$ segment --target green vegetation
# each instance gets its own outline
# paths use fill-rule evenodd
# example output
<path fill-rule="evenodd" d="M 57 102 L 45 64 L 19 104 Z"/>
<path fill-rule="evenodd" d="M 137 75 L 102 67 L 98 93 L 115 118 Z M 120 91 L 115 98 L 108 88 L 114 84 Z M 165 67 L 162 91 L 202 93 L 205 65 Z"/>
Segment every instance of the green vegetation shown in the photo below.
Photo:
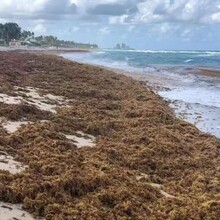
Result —
<path fill-rule="evenodd" d="M 35 34 L 33 33 L 35 32 L 25 31 L 26 30 L 22 31 L 21 35 L 21 39 L 24 40 L 28 38 L 29 37 L 34 37 Z"/>
<path fill-rule="evenodd" d="M 35 33 L 29 31 L 23 30 L 23 32 L 17 23 L 9 23 L 1 24 L 0 22 L 0 45 L 9 45 L 11 40 L 19 40 L 21 41 L 21 45 L 42 46 L 47 47 L 63 47 L 70 48 L 91 49 L 97 49 L 99 45 L 93 44 L 89 44 L 91 43 L 85 44 L 81 43 L 77 43 L 73 41 L 69 41 L 59 40 L 57 37 L 53 36 L 35 36 Z"/>
<path fill-rule="evenodd" d="M 60 40 L 56 37 L 49 35 L 51 36 L 44 36 L 40 35 L 42 36 L 35 37 L 35 40 L 41 44 L 41 45 L 46 46 L 64 47 L 68 47 L 70 48 L 74 47 L 75 48 L 90 48 L 94 49 L 98 48 L 98 45 L 94 44 L 89 44 L 77 43 L 73 41 L 68 41 Z"/>
<path fill-rule="evenodd" d="M 7 23 L 5 24 L 0 24 L 0 39 L 3 39 L 5 41 L 6 45 L 9 45 L 10 40 L 15 39 L 19 39 L 21 36 L 21 28 L 17 25 L 19 24 L 13 23 Z"/>

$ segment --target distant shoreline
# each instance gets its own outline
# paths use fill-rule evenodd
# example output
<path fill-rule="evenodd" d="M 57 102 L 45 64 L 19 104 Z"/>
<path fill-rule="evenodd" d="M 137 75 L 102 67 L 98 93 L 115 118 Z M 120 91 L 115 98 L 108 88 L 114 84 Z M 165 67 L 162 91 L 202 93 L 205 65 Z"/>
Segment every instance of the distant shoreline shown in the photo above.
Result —
<path fill-rule="evenodd" d="M 50 54 L 56 54 L 58 55 L 66 53 L 90 53 L 100 51 L 102 51 L 102 49 L 91 49 L 65 48 L 59 47 L 56 49 L 55 47 L 51 48 L 32 47 L 8 47 L 0 46 L 0 51 L 12 51 L 23 52 L 40 53 L 45 54 L 43 53 Z M 220 69 L 215 68 L 211 67 L 202 67 L 197 66 L 199 67 L 191 67 L 196 71 L 192 73 L 197 74 L 212 77 L 220 77 Z M 95 65 L 94 63 L 94 66 L 101 66 L 105 68 L 107 67 L 100 65 Z M 116 69 L 114 68 L 109 68 L 112 69 Z"/>
<path fill-rule="evenodd" d="M 0 51 L 11 51 L 22 52 L 43 53 L 47 52 L 52 53 L 58 53 L 56 54 L 65 53 L 81 53 L 97 51 L 97 49 L 75 48 L 65 48 L 61 47 L 55 48 L 56 47 L 51 48 L 33 47 L 1 47 L 0 45 Z"/>

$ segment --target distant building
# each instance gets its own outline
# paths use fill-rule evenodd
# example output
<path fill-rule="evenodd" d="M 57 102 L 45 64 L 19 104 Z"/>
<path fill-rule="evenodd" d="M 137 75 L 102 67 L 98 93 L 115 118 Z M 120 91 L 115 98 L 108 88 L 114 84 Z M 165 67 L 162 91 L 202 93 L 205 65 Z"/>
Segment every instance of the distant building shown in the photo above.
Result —
<path fill-rule="evenodd" d="M 13 46 L 17 47 L 22 46 L 41 46 L 41 44 L 36 41 L 36 40 L 32 38 L 28 38 L 26 39 L 24 40 L 26 41 L 16 40 L 12 40 L 9 42 L 9 46 Z"/>
<path fill-rule="evenodd" d="M 131 48 L 124 43 L 120 44 L 116 44 L 116 47 L 115 45 L 114 49 L 121 50 L 133 50 L 135 49 Z"/>
<path fill-rule="evenodd" d="M 128 45 L 127 47 L 125 43 L 122 43 L 121 48 L 123 49 L 127 49 Z"/>
<path fill-rule="evenodd" d="M 9 42 L 9 46 L 21 46 L 22 45 L 22 41 L 18 40 L 12 40 Z"/>
<path fill-rule="evenodd" d="M 121 47 L 120 44 L 117 44 L 115 47 L 115 49 L 119 49 L 120 51 Z"/>

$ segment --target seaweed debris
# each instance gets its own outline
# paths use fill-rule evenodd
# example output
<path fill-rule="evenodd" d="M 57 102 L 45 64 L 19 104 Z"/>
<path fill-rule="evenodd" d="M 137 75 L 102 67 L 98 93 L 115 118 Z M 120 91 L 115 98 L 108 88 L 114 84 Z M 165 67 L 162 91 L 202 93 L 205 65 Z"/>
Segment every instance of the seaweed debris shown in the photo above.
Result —
<path fill-rule="evenodd" d="M 0 124 L 0 150 L 12 156 L 26 167 L 24 171 L 13 175 L 7 171 L 0 170 L 0 201 L 16 204 L 23 204 L 24 209 L 35 216 L 43 217 L 49 220 L 96 219 L 168 219 L 172 220 L 183 219 L 197 219 L 218 220 L 220 215 L 220 140 L 210 135 L 202 133 L 194 126 L 176 118 L 165 101 L 148 89 L 144 83 L 122 75 L 100 68 L 69 61 L 57 56 L 14 52 L 0 52 L 0 93 L 16 97 L 17 88 L 38 88 L 44 95 L 49 94 L 70 100 L 66 106 L 62 106 L 55 112 L 49 112 L 41 110 L 28 103 L 13 104 L 0 102 L 0 115 L 10 120 L 18 120 L 25 118 L 33 122 L 23 126 L 14 133 L 8 134 Z M 79 131 L 97 138 L 95 146 L 78 148 L 74 141 L 69 141 L 65 135 L 72 135 L 76 136 Z"/>

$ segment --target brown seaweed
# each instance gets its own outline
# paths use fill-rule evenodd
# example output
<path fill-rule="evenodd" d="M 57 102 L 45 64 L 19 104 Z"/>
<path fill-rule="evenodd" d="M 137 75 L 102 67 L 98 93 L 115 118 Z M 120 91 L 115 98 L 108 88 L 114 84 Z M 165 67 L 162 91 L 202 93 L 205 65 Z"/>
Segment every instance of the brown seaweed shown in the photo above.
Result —
<path fill-rule="evenodd" d="M 25 126 L 9 136 L 0 126 L 0 147 L 28 166 L 25 172 L 14 175 L 4 171 L 0 171 L 0 201 L 16 203 L 23 203 L 26 210 L 37 216 L 42 216 L 49 220 L 97 219 L 203 219 L 218 220 L 220 215 L 220 156 L 220 140 L 210 135 L 200 132 L 195 126 L 180 120 L 175 117 L 165 101 L 148 89 L 143 83 L 122 75 L 100 68 L 68 61 L 56 56 L 13 52 L 0 52 L 0 83 L 2 93 L 12 94 L 14 86 L 24 87 L 29 86 L 39 88 L 45 92 L 64 97 L 71 100 L 69 106 L 60 108 L 56 115 L 41 111 L 32 106 L 20 105 L 7 105 L 0 103 L 0 115 L 12 120 L 16 120 L 25 117 L 35 123 Z M 63 134 L 75 134 L 78 130 L 96 136 L 96 146 L 92 148 L 84 148 L 78 149 L 74 144 L 67 140 Z M 173 196 L 167 198 L 162 191 Z M 42 118 L 49 122 L 41 123 Z"/>

